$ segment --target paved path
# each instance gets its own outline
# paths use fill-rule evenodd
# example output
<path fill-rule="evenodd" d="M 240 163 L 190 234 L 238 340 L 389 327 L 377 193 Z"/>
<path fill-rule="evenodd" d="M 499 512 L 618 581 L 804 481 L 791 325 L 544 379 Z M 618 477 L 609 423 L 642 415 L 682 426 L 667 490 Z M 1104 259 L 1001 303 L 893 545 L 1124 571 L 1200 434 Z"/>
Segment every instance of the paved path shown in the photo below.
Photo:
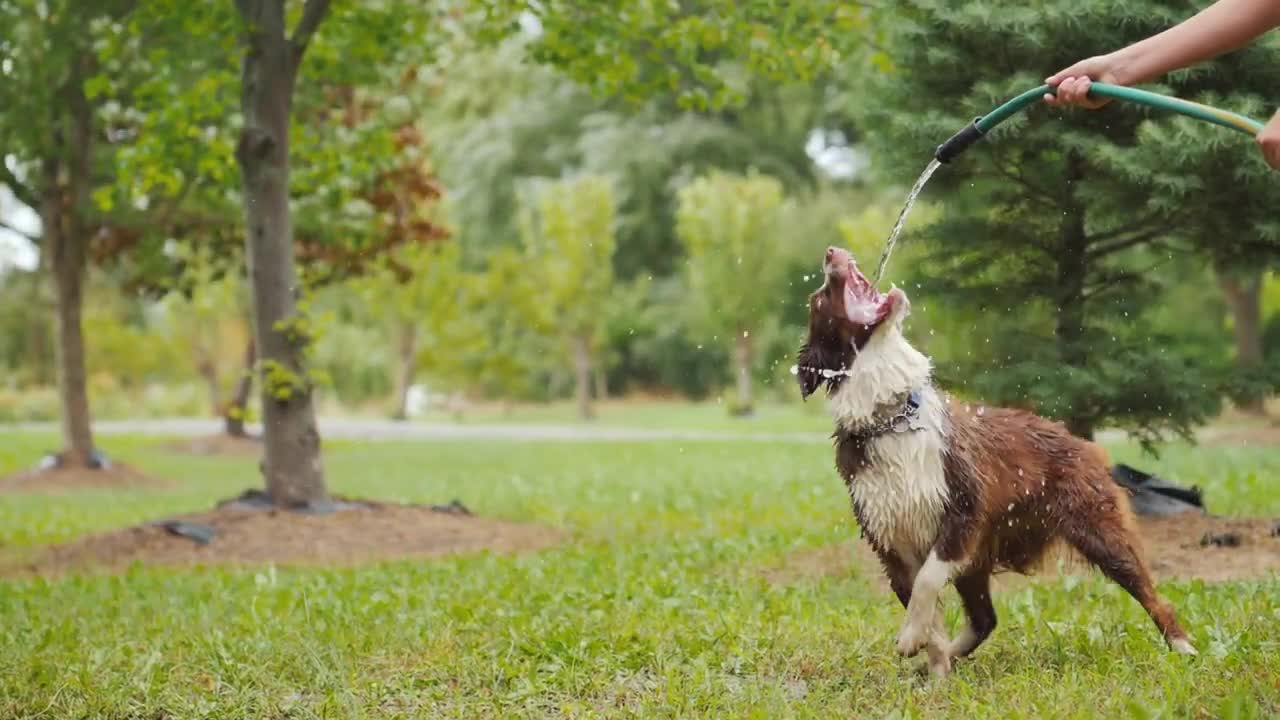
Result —
<path fill-rule="evenodd" d="M 648 429 L 586 425 L 457 424 L 405 422 L 365 418 L 320 418 L 319 423 L 322 436 L 328 438 L 384 441 L 397 440 L 445 441 L 452 440 L 563 441 L 573 442 L 596 441 L 737 441 L 830 443 L 829 434 L 814 432 L 738 432 Z M 94 422 L 94 432 L 104 434 L 128 434 L 196 437 L 215 434 L 221 431 L 221 421 L 214 419 L 174 418 L 170 419 L 114 420 Z M 19 430 L 57 432 L 57 426 L 52 423 L 25 423 L 8 426 Z M 260 433 L 260 427 L 250 426 L 250 432 Z"/>

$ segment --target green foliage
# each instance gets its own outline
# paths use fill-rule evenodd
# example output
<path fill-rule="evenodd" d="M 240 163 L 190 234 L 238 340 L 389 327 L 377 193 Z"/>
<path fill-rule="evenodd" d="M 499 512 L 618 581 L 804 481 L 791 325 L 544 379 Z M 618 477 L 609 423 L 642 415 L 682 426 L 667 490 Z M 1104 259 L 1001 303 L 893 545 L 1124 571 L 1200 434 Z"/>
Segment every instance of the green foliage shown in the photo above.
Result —
<path fill-rule="evenodd" d="M 782 245 L 780 217 L 784 196 L 781 184 L 773 178 L 753 172 L 743 177 L 714 172 L 690 183 L 678 192 L 677 232 L 687 252 L 686 275 L 690 296 L 689 308 L 696 326 L 708 334 L 726 338 L 751 332 L 771 310 L 772 297 Z"/>
<path fill-rule="evenodd" d="M 546 399 L 547 387 L 544 381 L 551 365 L 563 366 L 563 344 L 559 338 L 539 330 L 544 311 L 537 305 L 542 291 L 523 254 L 513 249 L 505 248 L 490 255 L 485 272 L 471 273 L 466 277 L 460 314 L 470 319 L 474 331 L 468 332 L 452 350 L 464 370 L 468 389 L 477 390 L 488 396 L 512 399 Z"/>
<path fill-rule="evenodd" d="M 750 441 L 659 443 L 524 443 L 400 442 L 326 444 L 326 467 L 334 494 L 427 504 L 459 498 L 482 517 L 546 524 L 564 532 L 561 544 L 533 554 L 482 553 L 347 567 L 131 568 L 122 573 L 0 579 L 0 716 L 103 717 L 520 717 L 820 717 L 879 716 L 992 718 L 1187 717 L 1272 717 L 1280 710 L 1274 642 L 1280 631 L 1280 580 L 1163 583 L 1160 590 L 1175 606 L 1202 654 L 1191 661 L 1167 652 L 1137 603 L 1099 577 L 997 589 L 994 599 L 1001 625 L 983 648 L 942 686 L 923 682 L 892 648 L 903 610 L 880 584 L 878 568 L 856 561 L 846 490 L 832 471 L 829 445 L 820 439 L 811 444 Z M 258 480 L 253 458 L 191 458 L 157 451 L 155 438 L 111 436 L 104 441 L 112 455 L 157 477 L 183 479 L 171 488 L 88 490 L 55 495 L 0 494 L 0 550 L 6 560 L 43 545 L 205 508 Z M 1204 489 L 1215 513 L 1280 513 L 1275 477 L 1280 461 L 1273 447 L 1178 447 L 1150 469 Z M 16 470 L 49 446 L 50 436 L 8 431 L 0 437 L 0 474 Z M 943 605 L 952 629 L 960 622 L 953 593 Z M 1138 451 L 1124 446 L 1116 455 L 1131 461 Z"/>
<path fill-rule="evenodd" d="M 747 94 L 741 106 L 694 113 L 680 110 L 664 95 L 636 107 L 594 97 L 573 81 L 547 68 L 521 62 L 528 40 L 512 39 L 490 51 L 463 46 L 450 64 L 430 75 L 429 83 L 440 88 L 427 108 L 434 154 L 450 192 L 449 201 L 461 242 L 473 266 L 485 251 L 498 245 L 517 244 L 518 187 L 530 177 L 558 177 L 569 168 L 609 176 L 614 182 L 619 218 L 615 271 L 622 278 L 669 274 L 679 266 L 680 246 L 674 235 L 674 187 L 681 179 L 713 169 L 744 173 L 752 166 L 777 177 L 790 188 L 812 184 L 818 171 L 804 149 L 814 127 L 847 126 L 848 109 L 828 100 L 834 80 L 824 79 L 809 85 L 773 82 L 753 77 L 743 85 Z"/>
<path fill-rule="evenodd" d="M 531 55 L 566 72 L 569 76 L 603 94 L 638 100 L 660 94 L 674 97 L 682 108 L 707 109 L 737 104 L 747 96 L 744 86 L 752 77 L 776 81 L 809 80 L 829 70 L 870 36 L 871 10 L 868 5 L 830 0 L 790 3 L 773 0 L 701 0 L 681 3 L 632 0 L 608 4 L 583 3 L 576 0 L 486 0 L 493 20 L 513 22 L 522 13 L 537 20 Z"/>
<path fill-rule="evenodd" d="M 383 344 L 400 333 L 411 332 L 416 369 L 426 373 L 429 379 L 447 384 L 466 380 L 468 376 L 462 350 L 479 330 L 477 319 L 464 311 L 466 301 L 464 297 L 470 278 L 461 266 L 461 253 L 457 241 L 443 240 L 429 245 L 415 245 L 401 248 L 385 257 L 364 276 L 351 282 L 349 291 L 355 293 L 360 306 L 351 319 L 353 323 L 368 320 Z M 388 378 L 400 371 L 391 347 L 377 352 L 381 370 Z M 393 385 L 387 382 L 383 390 L 389 390 Z M 338 342 L 348 344 L 350 338 Z"/>
<path fill-rule="evenodd" d="M 595 343 L 601 329 L 600 314 L 614 286 L 613 261 L 615 246 L 616 209 L 612 185 L 606 177 L 584 174 L 555 181 L 534 183 L 523 205 L 520 226 L 528 272 L 539 291 L 533 310 L 538 313 L 538 324 L 541 329 L 559 333 L 565 338 L 584 337 Z"/>

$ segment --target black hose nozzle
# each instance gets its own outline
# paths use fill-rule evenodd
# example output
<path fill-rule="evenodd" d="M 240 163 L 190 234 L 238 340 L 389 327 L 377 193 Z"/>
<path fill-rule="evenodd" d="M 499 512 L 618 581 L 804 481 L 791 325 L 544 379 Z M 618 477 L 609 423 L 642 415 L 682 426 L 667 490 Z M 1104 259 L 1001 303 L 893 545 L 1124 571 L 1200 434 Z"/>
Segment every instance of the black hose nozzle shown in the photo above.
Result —
<path fill-rule="evenodd" d="M 981 118 L 975 118 L 975 120 L 936 148 L 934 158 L 939 162 L 945 164 L 949 162 L 983 137 L 983 131 L 979 129 L 977 124 Z"/>

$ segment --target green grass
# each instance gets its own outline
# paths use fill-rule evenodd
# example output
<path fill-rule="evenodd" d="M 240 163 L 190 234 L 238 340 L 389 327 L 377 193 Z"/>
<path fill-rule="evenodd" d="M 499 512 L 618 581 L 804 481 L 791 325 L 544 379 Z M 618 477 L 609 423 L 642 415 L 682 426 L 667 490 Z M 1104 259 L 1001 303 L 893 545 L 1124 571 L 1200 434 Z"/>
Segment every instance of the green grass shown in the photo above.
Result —
<path fill-rule="evenodd" d="M 766 402 L 759 403 L 751 417 L 732 417 L 722 402 L 716 401 L 693 402 L 623 399 L 599 403 L 594 406 L 597 417 L 589 426 L 737 433 L 763 433 L 830 432 L 830 421 L 824 401 L 782 403 Z M 470 424 L 553 424 L 574 425 L 580 423 L 576 405 L 570 401 L 553 403 L 516 405 L 508 408 L 495 404 L 475 405 L 457 416 L 437 409 L 421 416 L 420 421 Z"/>
<path fill-rule="evenodd" d="M 1001 624 L 988 644 L 943 684 L 922 679 L 891 648 L 903 612 L 862 575 L 816 577 L 785 585 L 769 585 L 760 570 L 785 565 L 795 552 L 845 541 L 856 535 L 829 451 L 820 445 L 751 442 L 511 444 L 498 451 L 486 443 L 410 444 L 330 444 L 326 462 L 334 492 L 398 500 L 441 501 L 457 497 L 483 515 L 546 523 L 566 530 L 568 541 L 553 549 L 521 557 L 478 555 L 346 569 L 132 570 L 122 575 L 0 580 L 0 717 L 115 718 L 640 716 L 645 717 L 1274 717 L 1280 707 L 1280 581 L 1164 585 L 1203 654 L 1194 660 L 1168 654 L 1138 605 L 1106 582 L 1037 584 L 996 597 Z M 38 545 L 207 506 L 257 481 L 253 460 L 180 458 L 155 451 L 157 440 L 122 437 L 106 442 L 109 452 L 148 471 L 183 481 L 173 489 L 0 496 L 0 554 L 29 552 Z M 1216 511 L 1280 515 L 1280 451 L 1172 448 L 1152 468 L 1203 486 Z M 52 444 L 52 437 L 7 432 L 0 440 L 0 473 L 21 465 Z"/>

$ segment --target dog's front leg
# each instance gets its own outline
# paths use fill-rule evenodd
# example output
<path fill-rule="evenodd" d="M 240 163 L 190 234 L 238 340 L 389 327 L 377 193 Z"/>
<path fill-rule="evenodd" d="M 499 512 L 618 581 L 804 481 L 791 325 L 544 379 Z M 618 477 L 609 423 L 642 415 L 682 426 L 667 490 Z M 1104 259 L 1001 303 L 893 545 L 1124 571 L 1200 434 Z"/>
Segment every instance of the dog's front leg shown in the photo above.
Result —
<path fill-rule="evenodd" d="M 903 655 L 909 657 L 916 655 L 926 645 L 930 646 L 930 665 L 942 660 L 934 658 L 937 642 L 932 642 L 940 631 L 937 621 L 939 595 L 961 568 L 959 563 L 941 560 L 935 550 L 931 552 L 915 576 L 910 597 L 906 610 L 906 617 L 898 637 L 898 651 Z"/>
<path fill-rule="evenodd" d="M 891 588 L 905 609 L 909 608 L 913 594 L 913 586 L 921 566 L 918 561 L 912 562 L 905 561 L 892 551 L 877 551 L 888 577 Z M 928 636 L 925 646 L 927 652 L 929 669 L 934 675 L 945 676 L 951 671 L 951 656 L 941 613 L 937 609 L 934 602 L 935 611 L 930 621 Z"/>

